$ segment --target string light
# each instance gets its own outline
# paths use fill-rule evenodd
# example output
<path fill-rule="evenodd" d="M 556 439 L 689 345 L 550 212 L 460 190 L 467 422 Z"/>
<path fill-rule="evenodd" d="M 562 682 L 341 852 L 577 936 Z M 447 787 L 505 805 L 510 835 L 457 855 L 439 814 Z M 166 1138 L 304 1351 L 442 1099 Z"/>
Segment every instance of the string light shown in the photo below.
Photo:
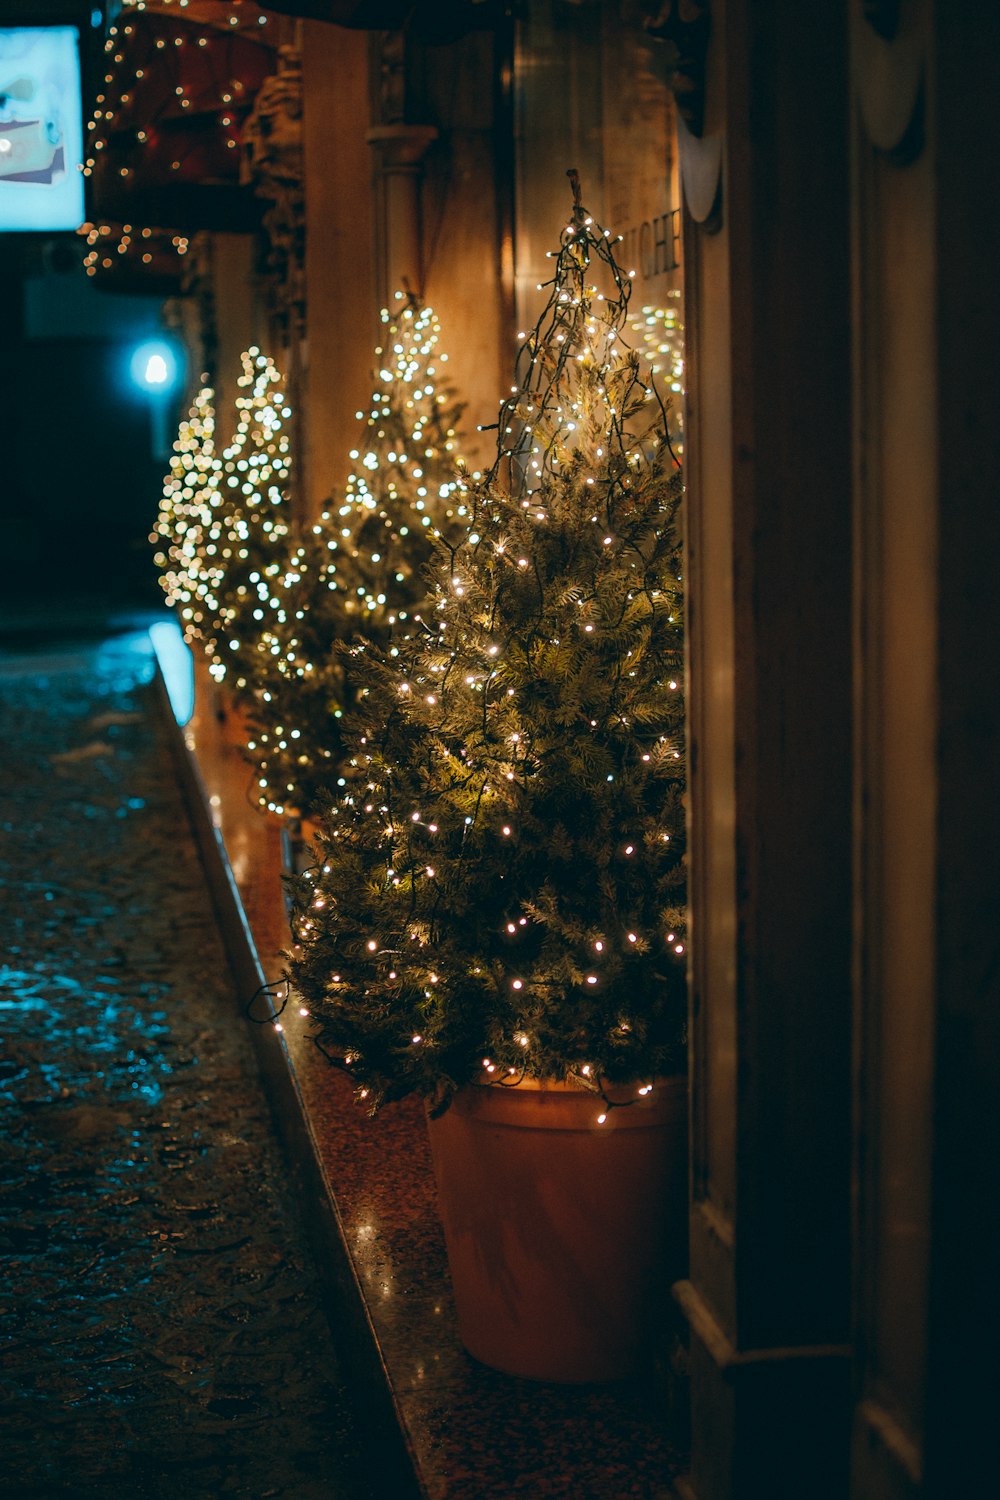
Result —
<path fill-rule="evenodd" d="M 349 1051 L 370 1107 L 414 1089 L 441 1104 L 453 1085 L 478 1078 L 505 1087 L 529 1078 L 569 1078 L 601 1097 L 596 1123 L 605 1124 L 623 1096 L 606 1092 L 606 1082 L 628 1082 L 623 1097 L 638 1102 L 657 1074 L 680 1066 L 686 1006 L 684 963 L 684 794 L 679 471 L 667 426 L 664 400 L 630 340 L 630 282 L 616 262 L 613 239 L 577 205 L 559 246 L 538 325 L 520 337 L 516 377 L 498 415 L 496 462 L 462 487 L 454 513 L 466 526 L 432 537 L 429 601 L 398 611 L 390 644 L 367 642 L 349 654 L 356 694 L 340 793 L 321 820 L 319 868 L 293 890 L 292 930 L 301 948 L 288 967 L 334 1055 Z M 340 547 L 357 539 L 375 450 L 359 443 L 353 456 L 358 483 L 326 533 Z M 383 338 L 371 412 L 377 418 L 393 385 L 394 341 Z M 408 468 L 412 445 L 393 437 L 393 464 Z M 418 536 L 428 532 L 415 503 L 404 524 Z M 320 887 L 328 908 L 315 920 L 307 899 Z M 383 551 L 382 534 L 365 549 L 367 563 Z M 359 612 L 371 598 L 353 592 Z"/>
<path fill-rule="evenodd" d="M 186 640 L 198 639 L 207 623 L 210 598 L 214 600 L 222 572 L 215 559 L 220 554 L 211 530 L 219 464 L 215 450 L 215 399 L 212 387 L 202 384 L 185 419 L 181 421 L 164 484 L 155 529 L 150 540 L 161 548 L 154 556 L 168 603 L 177 609 Z"/>
<path fill-rule="evenodd" d="M 237 427 L 233 441 L 220 455 L 215 448 L 214 391 L 203 385 L 175 441 L 170 471 L 165 481 L 154 539 L 162 544 L 156 555 L 166 599 L 178 609 L 185 636 L 204 643 L 214 680 L 231 684 L 238 695 L 252 701 L 255 663 L 272 645 L 253 617 L 257 600 L 269 597 L 289 533 L 287 492 L 291 469 L 290 411 L 275 362 L 255 347 L 242 353 L 237 400 Z"/>
<path fill-rule="evenodd" d="M 256 630 L 266 645 L 256 662 L 257 732 L 254 754 L 259 800 L 273 811 L 294 809 L 307 815 L 343 772 L 339 721 L 361 690 L 352 686 L 356 671 L 366 671 L 365 653 L 371 642 L 388 642 L 393 627 L 406 631 L 425 592 L 423 571 L 437 540 L 465 533 L 467 514 L 459 426 L 462 408 L 446 378 L 447 358 L 436 313 L 413 297 L 399 294 L 393 311 L 382 310 L 370 407 L 358 413 L 359 435 L 350 453 L 351 469 L 343 492 L 333 495 L 316 522 L 298 539 L 294 552 L 258 605 L 263 613 Z M 396 691 L 406 694 L 410 684 L 401 681 Z"/>
<path fill-rule="evenodd" d="M 95 192 L 106 205 L 127 203 L 130 211 L 153 200 L 164 214 L 173 206 L 161 200 L 164 188 L 176 172 L 187 188 L 211 176 L 210 192 L 217 197 L 221 180 L 237 188 L 239 131 L 260 85 L 272 70 L 274 54 L 267 37 L 268 15 L 256 5 L 237 0 L 187 15 L 187 0 L 128 0 L 105 45 L 107 73 L 90 122 L 82 173 L 95 179 Z M 100 229 L 85 262 L 89 276 L 124 268 L 137 275 L 176 276 L 170 250 L 182 256 L 188 248 L 175 240 L 168 251 L 165 232 L 148 225 L 142 231 L 148 242 L 141 247 L 123 233 L 102 255 L 100 243 L 115 231 Z M 187 114 L 197 119 L 187 134 L 176 126 Z"/>

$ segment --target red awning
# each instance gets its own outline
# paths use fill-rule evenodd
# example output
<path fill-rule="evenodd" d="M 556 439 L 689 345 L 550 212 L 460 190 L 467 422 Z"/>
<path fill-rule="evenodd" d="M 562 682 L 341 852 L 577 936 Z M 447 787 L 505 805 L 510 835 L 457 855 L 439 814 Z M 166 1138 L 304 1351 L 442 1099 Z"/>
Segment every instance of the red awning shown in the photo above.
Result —
<path fill-rule="evenodd" d="M 100 220 L 83 226 L 79 233 L 86 238 L 88 248 L 84 261 L 87 273 L 102 290 L 131 293 L 175 295 L 181 292 L 189 243 L 184 235 L 174 231 L 146 226 L 142 227 Z"/>
<path fill-rule="evenodd" d="M 388 30 L 405 29 L 412 31 L 420 40 L 432 45 L 452 42 L 474 30 L 491 29 L 509 11 L 510 5 L 502 0 L 269 0 L 268 9 L 288 15 L 329 22 L 352 29 Z"/>
<path fill-rule="evenodd" d="M 239 185 L 240 133 L 259 87 L 275 67 L 275 50 L 253 32 L 193 20 L 176 12 L 146 11 L 127 13 L 113 36 L 103 94 L 98 96 L 89 147 L 93 212 L 99 215 L 190 229 L 238 229 L 252 226 L 260 215 L 251 191 Z"/>

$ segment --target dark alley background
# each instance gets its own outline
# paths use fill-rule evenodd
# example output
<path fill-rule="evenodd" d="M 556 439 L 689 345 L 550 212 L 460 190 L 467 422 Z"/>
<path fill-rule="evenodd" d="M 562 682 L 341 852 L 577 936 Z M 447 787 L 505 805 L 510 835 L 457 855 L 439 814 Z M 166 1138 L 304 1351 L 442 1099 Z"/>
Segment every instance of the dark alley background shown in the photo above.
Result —
<path fill-rule="evenodd" d="M 159 304 L 155 298 L 103 293 L 90 283 L 82 266 L 83 242 L 71 234 L 48 236 L 0 236 L 0 351 L 3 363 L 2 454 L 4 476 L 0 493 L 0 573 L 4 617 L 45 618 L 84 612 L 95 615 L 156 609 L 161 605 L 148 537 L 155 517 L 167 460 L 152 451 L 155 437 L 149 398 L 129 380 L 129 356 L 143 339 L 158 332 Z M 172 396 L 166 431 L 176 431 L 177 395 Z"/>

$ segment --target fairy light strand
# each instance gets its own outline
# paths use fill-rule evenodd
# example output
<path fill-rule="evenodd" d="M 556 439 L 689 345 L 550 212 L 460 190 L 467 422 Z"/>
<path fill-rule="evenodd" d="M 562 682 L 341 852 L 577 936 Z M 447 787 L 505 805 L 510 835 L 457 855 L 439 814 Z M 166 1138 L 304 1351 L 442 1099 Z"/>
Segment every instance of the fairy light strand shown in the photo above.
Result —
<path fill-rule="evenodd" d="M 588 216 L 578 197 L 559 243 L 544 313 L 521 343 L 514 387 L 499 410 L 496 462 L 466 487 L 466 531 L 435 542 L 431 597 L 386 646 L 366 645 L 353 665 L 358 695 L 345 744 L 345 772 L 321 825 L 316 865 L 295 883 L 290 977 L 320 1025 L 324 1048 L 353 1077 L 366 1109 L 414 1090 L 440 1105 L 458 1083 L 481 1080 L 511 1086 L 523 1078 L 570 1078 L 599 1097 L 595 1127 L 623 1100 L 646 1097 L 656 1076 L 681 1064 L 685 1013 L 683 637 L 679 470 L 666 428 L 666 401 L 628 341 L 630 282 L 616 262 L 612 237 Z"/>
<path fill-rule="evenodd" d="M 256 664 L 256 731 L 250 749 L 260 803 L 276 814 L 309 813 L 342 775 L 339 727 L 344 713 L 356 699 L 355 668 L 372 642 L 386 643 L 393 629 L 406 633 L 425 593 L 424 570 L 438 537 L 458 535 L 465 528 L 464 473 L 460 457 L 462 407 L 447 377 L 447 358 L 436 313 L 412 295 L 398 293 L 393 310 L 382 309 L 369 409 L 358 413 L 358 436 L 350 454 L 351 467 L 344 491 L 332 497 L 313 526 L 297 539 L 287 561 L 257 602 L 259 647 Z"/>

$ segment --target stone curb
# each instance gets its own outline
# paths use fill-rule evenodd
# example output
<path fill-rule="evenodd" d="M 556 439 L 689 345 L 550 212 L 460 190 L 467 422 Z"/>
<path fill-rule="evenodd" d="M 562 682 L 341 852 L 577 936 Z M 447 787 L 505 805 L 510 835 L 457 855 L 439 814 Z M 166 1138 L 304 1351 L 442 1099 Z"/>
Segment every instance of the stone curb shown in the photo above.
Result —
<path fill-rule="evenodd" d="M 353 1390 L 357 1420 L 379 1491 L 399 1500 L 426 1500 L 428 1491 L 421 1478 L 388 1371 L 347 1244 L 340 1213 L 322 1159 L 283 1035 L 267 1024 L 250 1028 L 262 1080 L 303 1210 L 326 1298 L 326 1311 Z M 153 636 L 157 706 L 167 723 L 172 753 L 239 995 L 251 996 L 267 983 L 220 831 L 214 825 L 205 787 L 195 758 L 174 715 Z"/>

